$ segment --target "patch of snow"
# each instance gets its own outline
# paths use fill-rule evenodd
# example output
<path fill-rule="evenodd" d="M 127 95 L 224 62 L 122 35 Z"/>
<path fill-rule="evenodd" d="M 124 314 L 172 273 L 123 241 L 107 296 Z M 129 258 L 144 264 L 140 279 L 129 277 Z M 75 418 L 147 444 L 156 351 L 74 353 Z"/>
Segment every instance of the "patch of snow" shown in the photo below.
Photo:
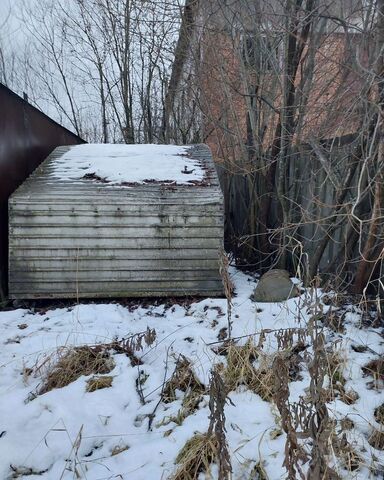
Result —
<path fill-rule="evenodd" d="M 183 185 L 187 185 L 193 182 L 201 182 L 206 177 L 199 161 L 188 156 L 189 148 L 183 146 L 143 144 L 137 145 L 115 144 L 84 144 L 73 146 L 61 157 L 54 160 L 52 175 L 63 180 L 98 179 L 112 185 L 131 184 L 142 184 L 154 182 Z"/>
<path fill-rule="evenodd" d="M 195 432 L 206 433 L 209 423 L 208 395 L 204 395 L 198 409 L 179 425 L 172 421 L 182 406 L 182 393 L 178 392 L 176 401 L 165 403 L 160 401 L 162 383 L 171 377 L 178 357 L 181 353 L 189 359 L 199 380 L 208 386 L 211 368 L 216 364 L 226 362 L 225 357 L 216 354 L 212 349 L 218 343 L 218 333 L 227 327 L 227 300 L 207 298 L 187 305 L 174 304 L 123 306 L 119 304 L 80 304 L 70 308 L 58 308 L 39 313 L 23 309 L 0 312 L 0 479 L 12 479 L 13 472 L 10 466 L 41 472 L 36 478 L 47 480 L 82 478 L 96 480 L 119 478 L 123 480 L 151 480 L 170 477 L 176 468 L 174 462 L 179 451 Z M 278 480 L 287 476 L 283 464 L 286 437 L 279 424 L 279 413 L 273 403 L 263 401 L 258 395 L 242 388 L 228 394 L 231 400 L 225 407 L 227 438 L 233 469 L 233 480 L 248 479 L 256 463 L 261 462 L 270 480 Z M 327 331 L 328 346 L 336 345 L 346 360 L 345 374 L 348 386 L 354 389 L 361 395 L 355 405 L 347 405 L 338 399 L 327 405 L 332 418 L 340 419 L 347 415 L 355 422 L 355 429 L 347 434 L 364 462 L 360 470 L 353 472 L 353 478 L 359 480 L 369 478 L 369 468 L 373 452 L 379 464 L 384 462 L 382 452 L 373 449 L 367 441 L 375 407 L 384 401 L 382 392 L 367 387 L 368 379 L 362 376 L 361 366 L 384 352 L 380 330 L 358 328 L 359 317 L 358 313 L 348 313 L 344 334 Z M 25 375 L 26 370 L 42 362 L 62 346 L 103 343 L 144 331 L 149 327 L 157 331 L 156 343 L 138 353 L 143 363 L 133 368 L 128 357 L 122 354 L 113 355 L 116 366 L 110 373 L 113 378 L 112 387 L 90 393 L 85 392 L 88 378 L 83 376 L 66 387 L 50 391 L 31 400 L 30 394 L 38 390 L 41 380 L 38 375 Z M 265 354 L 276 352 L 278 346 L 274 331 L 284 328 L 307 327 L 311 314 L 307 311 L 305 295 L 280 303 L 254 303 L 249 298 L 255 286 L 256 280 L 232 268 L 231 275 L 237 294 L 233 299 L 232 316 L 232 335 L 244 344 L 250 334 L 258 341 L 261 329 L 270 329 L 263 347 Z M 309 381 L 308 371 L 304 368 L 301 377 L 290 383 L 291 401 L 296 401 L 307 392 Z M 137 390 L 137 382 L 140 372 L 145 381 L 142 386 L 145 403 L 141 402 Z M 362 354 L 351 349 L 352 344 L 368 345 L 370 349 Z M 111 454 L 116 447 L 127 448 L 116 455 Z M 340 471 L 341 478 L 351 478 L 348 473 Z M 148 422 L 153 415 L 151 430 Z"/>

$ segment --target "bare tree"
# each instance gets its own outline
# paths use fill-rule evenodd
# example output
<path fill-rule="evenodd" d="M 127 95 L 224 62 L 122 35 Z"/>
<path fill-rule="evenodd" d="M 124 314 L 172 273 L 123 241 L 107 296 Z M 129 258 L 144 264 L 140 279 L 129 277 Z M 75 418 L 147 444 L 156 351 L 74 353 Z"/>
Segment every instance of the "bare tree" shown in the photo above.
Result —
<path fill-rule="evenodd" d="M 28 89 L 34 102 L 45 110 L 44 106 L 50 105 L 49 114 L 54 108 L 54 116 L 85 138 L 92 141 L 133 143 L 158 141 L 161 135 L 165 93 L 174 51 L 175 38 L 180 24 L 180 8 L 177 1 L 155 0 L 148 2 L 133 0 L 85 0 L 56 1 L 44 0 L 43 8 L 36 9 L 33 4 L 25 13 L 25 23 L 30 31 L 31 58 L 29 62 Z"/>
<path fill-rule="evenodd" d="M 191 92 L 202 116 L 202 139 L 210 144 L 220 170 L 225 192 L 227 245 L 239 260 L 266 269 L 276 264 L 294 271 L 299 269 L 311 278 L 319 271 L 336 274 L 340 281 L 355 285 L 355 291 L 361 292 L 381 267 L 382 251 L 382 149 L 381 128 L 382 48 L 381 3 L 340 0 L 331 4 L 318 0 L 281 0 L 221 2 L 209 0 L 197 11 L 192 38 L 200 39 L 182 56 L 183 62 L 196 65 L 194 78 L 198 85 L 198 93 Z M 172 106 L 183 103 L 182 93 L 187 88 L 185 76 Z"/>
<path fill-rule="evenodd" d="M 15 53 L 11 47 L 10 43 L 11 31 L 10 20 L 11 12 L 9 8 L 5 13 L 4 17 L 0 23 L 0 82 L 6 85 L 10 84 L 14 82 L 16 77 L 16 57 Z"/>

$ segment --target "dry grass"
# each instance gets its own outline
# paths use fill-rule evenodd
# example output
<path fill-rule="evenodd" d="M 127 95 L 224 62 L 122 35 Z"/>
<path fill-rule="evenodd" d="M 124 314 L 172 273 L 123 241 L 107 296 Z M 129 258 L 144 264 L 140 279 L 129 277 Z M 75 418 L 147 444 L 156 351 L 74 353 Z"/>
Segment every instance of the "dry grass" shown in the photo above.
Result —
<path fill-rule="evenodd" d="M 182 425 L 182 424 L 187 417 L 191 415 L 197 410 L 200 403 L 203 398 L 202 394 L 198 393 L 199 392 L 190 391 L 184 398 L 182 402 L 182 408 L 179 409 L 176 415 L 168 416 L 164 417 L 161 421 L 156 424 L 157 427 L 166 426 L 173 422 L 178 426 Z"/>
<path fill-rule="evenodd" d="M 193 392 L 195 397 L 199 397 L 206 391 L 205 387 L 197 378 L 192 368 L 191 363 L 184 355 L 180 355 L 176 363 L 175 369 L 170 379 L 166 383 L 162 392 L 162 401 L 166 403 L 172 402 L 176 400 L 176 391 L 178 390 L 187 393 Z"/>
<path fill-rule="evenodd" d="M 87 392 L 93 392 L 101 389 L 108 388 L 112 386 L 113 378 L 112 376 L 108 376 L 104 375 L 106 376 L 94 376 L 87 380 L 87 384 L 86 389 Z"/>
<path fill-rule="evenodd" d="M 275 385 L 275 373 L 271 367 L 273 362 L 274 355 L 268 355 L 258 352 L 257 348 L 250 339 L 244 346 L 240 346 L 231 344 L 227 347 L 227 365 L 223 372 L 223 378 L 227 391 L 231 391 L 242 385 L 256 393 L 264 400 L 270 401 L 273 397 Z M 256 368 L 253 363 L 258 358 L 260 367 Z"/>
<path fill-rule="evenodd" d="M 261 462 L 258 462 L 252 470 L 250 478 L 250 480 L 269 480 L 266 472 Z"/>
<path fill-rule="evenodd" d="M 363 460 L 348 441 L 344 432 L 341 438 L 335 437 L 333 439 L 333 448 L 335 453 L 340 460 L 342 467 L 351 472 L 358 470 L 361 465 L 363 464 Z"/>
<path fill-rule="evenodd" d="M 338 352 L 332 351 L 327 354 L 328 373 L 330 380 L 331 387 L 336 390 L 340 390 L 344 388 L 346 381 L 343 375 L 343 369 L 345 364 L 344 360 Z"/>
<path fill-rule="evenodd" d="M 342 433 L 343 432 L 352 430 L 355 426 L 354 422 L 347 416 L 346 416 L 340 420 L 340 425 Z"/>
<path fill-rule="evenodd" d="M 339 352 L 331 351 L 333 352 L 327 352 L 327 373 L 329 377 L 329 388 L 325 390 L 325 401 L 330 402 L 337 398 L 338 398 L 348 405 L 354 404 L 359 398 L 358 393 L 352 389 L 345 389 L 346 381 L 343 371 L 346 361 L 341 356 Z"/>
<path fill-rule="evenodd" d="M 184 397 L 182 402 L 182 406 L 178 411 L 176 415 L 168 416 L 161 420 L 157 425 L 157 427 L 167 425 L 173 422 L 177 425 L 180 426 L 186 418 L 197 410 L 200 402 L 203 398 L 203 394 L 206 393 L 206 388 L 197 378 L 192 368 L 191 362 L 181 354 L 176 363 L 175 369 L 170 379 L 165 384 L 162 393 L 161 398 L 164 403 L 170 403 L 176 400 L 176 392 L 179 391 L 184 393 Z"/>
<path fill-rule="evenodd" d="M 26 377 L 33 371 L 35 375 L 42 377 L 43 383 L 37 394 L 40 395 L 48 392 L 56 388 L 62 388 L 77 380 L 81 376 L 86 376 L 94 374 L 106 374 L 112 371 L 115 366 L 115 362 L 111 356 L 111 352 L 121 353 L 126 355 L 130 358 L 132 367 L 142 363 L 141 359 L 136 356 L 136 352 L 143 350 L 143 345 L 151 346 L 156 339 L 156 331 L 148 327 L 146 331 L 135 334 L 128 337 L 108 343 L 90 346 L 72 347 L 61 347 L 53 354 L 47 357 L 39 364 L 32 369 L 24 372 Z M 99 388 L 106 388 L 101 386 L 103 381 L 108 382 L 107 380 L 99 380 Z M 36 394 L 33 394 L 31 398 L 35 398 Z"/>
<path fill-rule="evenodd" d="M 263 332 L 258 343 L 251 338 L 243 345 L 238 345 L 235 338 L 220 342 L 220 346 L 213 350 L 216 354 L 224 356 L 223 363 L 216 366 L 223 383 L 222 415 L 224 419 L 224 407 L 228 393 L 242 386 L 259 395 L 263 400 L 275 402 L 280 411 L 283 427 L 275 429 L 270 435 L 271 441 L 285 432 L 287 436 L 286 456 L 293 459 L 291 464 L 286 460 L 284 464 L 288 471 L 300 475 L 300 465 L 306 464 L 312 456 L 317 462 L 310 460 L 316 467 L 319 463 L 327 472 L 331 445 L 338 459 L 336 463 L 350 472 L 357 470 L 364 462 L 347 438 L 345 432 L 354 428 L 353 422 L 347 417 L 341 420 L 337 437 L 334 431 L 335 425 L 329 417 L 326 403 L 338 398 L 348 405 L 356 402 L 359 394 L 346 387 L 347 381 L 344 373 L 347 361 L 335 346 L 319 342 L 318 346 L 313 353 L 306 351 L 307 347 L 315 344 L 308 328 L 297 329 L 282 329 L 274 334 L 277 340 L 277 352 L 268 354 L 263 351 L 263 343 L 268 332 Z M 113 376 L 106 375 L 114 368 L 113 352 L 126 354 L 130 359 L 132 365 L 139 365 L 143 362 L 135 355 L 143 349 L 144 344 L 149 345 L 155 341 L 156 333 L 149 330 L 121 342 L 113 342 L 105 345 L 62 348 L 38 369 L 44 370 L 43 381 L 39 394 L 68 385 L 83 375 L 92 377 L 87 382 L 86 392 L 91 392 L 112 386 Z M 175 415 L 164 418 L 157 426 L 163 426 L 173 422 L 177 425 L 163 434 L 167 436 L 189 416 L 198 409 L 208 389 L 196 376 L 191 361 L 183 355 L 178 356 L 172 376 L 164 384 L 159 402 L 170 403 L 182 397 L 182 406 Z M 222 455 L 219 438 L 211 428 L 205 434 L 197 433 L 184 444 L 175 461 L 177 466 L 171 480 L 195 480 L 205 473 L 209 477 L 212 464 L 220 465 Z M 302 367 L 301 362 L 311 371 L 311 389 L 306 397 L 296 403 L 289 403 L 289 382 L 298 377 Z M 372 376 L 376 382 L 384 380 L 384 359 L 375 359 L 362 367 L 363 374 Z M 321 319 L 330 330 L 343 332 L 343 317 L 335 314 Z M 384 450 L 384 431 L 372 427 L 369 444 L 379 450 Z M 258 463 L 252 471 L 252 479 L 266 480 L 267 476 L 262 463 Z M 374 414 L 377 423 L 384 425 L 384 403 L 375 409 Z M 317 451 L 313 448 L 309 456 L 305 452 L 303 440 L 309 439 L 308 447 L 318 438 Z M 125 445 L 118 445 L 111 450 L 111 455 L 117 455 L 130 448 Z M 140 370 L 137 385 L 141 386 L 147 379 L 145 372 Z M 315 414 L 323 419 L 323 426 L 312 423 Z M 212 397 L 217 403 L 219 396 L 215 393 L 210 399 L 209 406 L 213 405 Z M 225 427 L 221 430 L 225 441 Z M 24 371 L 27 377 L 31 372 Z"/>
<path fill-rule="evenodd" d="M 213 462 L 217 461 L 218 455 L 218 442 L 214 434 L 195 434 L 192 438 L 188 440 L 180 451 L 176 459 L 175 463 L 179 465 L 176 472 L 172 477 L 172 480 L 196 480 L 201 472 L 210 472 L 210 467 Z"/>
<path fill-rule="evenodd" d="M 46 371 L 43 375 L 43 384 L 37 393 L 40 395 L 48 392 L 56 388 L 63 388 L 76 380 L 81 376 L 87 376 L 93 374 L 107 374 L 116 366 L 108 351 L 105 347 L 101 346 L 87 346 L 67 348 L 63 347 L 56 352 L 56 357 L 53 361 L 52 357 L 42 365 L 38 367 L 37 372 L 46 369 Z"/>
<path fill-rule="evenodd" d="M 346 313 L 341 313 L 331 309 L 321 318 L 322 323 L 331 330 L 337 333 L 341 333 L 344 334 L 345 332 L 345 325 L 344 327 L 345 317 Z"/>
<path fill-rule="evenodd" d="M 363 373 L 366 375 L 371 376 L 373 377 L 376 384 L 377 386 L 379 382 L 380 381 L 384 381 L 384 359 L 380 358 L 381 359 L 376 359 L 371 361 L 362 367 Z"/>
<path fill-rule="evenodd" d="M 192 390 L 183 398 L 182 405 L 182 410 L 181 408 L 183 419 L 192 414 L 197 410 L 199 405 L 203 398 L 202 392 Z"/>
<path fill-rule="evenodd" d="M 363 460 L 353 448 L 353 447 L 349 446 L 349 447 L 344 449 L 340 454 L 340 457 L 343 467 L 350 472 L 357 471 L 360 467 L 360 466 L 364 464 Z"/>
<path fill-rule="evenodd" d="M 379 430 L 374 428 L 368 440 L 369 444 L 374 448 L 378 450 L 384 450 L 384 430 Z"/>
<path fill-rule="evenodd" d="M 120 454 L 129 449 L 129 446 L 128 446 L 124 444 L 120 444 L 122 445 L 117 445 L 113 447 L 111 452 L 111 456 L 115 456 Z"/>
<path fill-rule="evenodd" d="M 340 399 L 345 403 L 348 405 L 351 405 L 357 402 L 357 401 L 360 397 L 358 393 L 354 390 L 352 389 L 348 389 L 350 390 L 343 390 L 345 391 L 340 394 Z"/>
<path fill-rule="evenodd" d="M 377 407 L 374 412 L 374 416 L 377 422 L 383 425 L 384 425 L 384 403 Z"/>

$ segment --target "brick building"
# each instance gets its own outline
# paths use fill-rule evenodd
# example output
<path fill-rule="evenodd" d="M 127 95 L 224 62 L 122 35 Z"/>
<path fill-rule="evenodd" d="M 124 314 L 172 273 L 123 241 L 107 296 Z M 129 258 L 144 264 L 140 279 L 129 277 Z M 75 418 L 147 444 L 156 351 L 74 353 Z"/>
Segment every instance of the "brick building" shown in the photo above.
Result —
<path fill-rule="evenodd" d="M 345 177 L 349 167 L 349 158 L 371 109 L 369 66 L 375 46 L 371 31 L 375 21 L 369 5 L 357 0 L 338 0 L 326 3 L 322 0 L 293 1 L 287 0 L 225 0 L 191 0 L 185 4 L 189 14 L 185 16 L 181 30 L 177 55 L 173 75 L 168 132 L 170 141 L 187 143 L 199 140 L 209 144 L 220 172 L 225 195 L 226 237 L 232 248 L 240 245 L 241 255 L 258 258 L 254 262 L 275 261 L 280 227 L 288 222 L 293 225 L 288 234 L 296 237 L 310 257 L 327 228 L 326 224 L 337 202 L 336 186 Z M 336 247 L 331 247 L 323 255 L 322 265 L 327 266 L 336 253 Z M 340 228 L 333 242 L 341 242 L 345 233 Z"/>
<path fill-rule="evenodd" d="M 276 129 L 280 119 L 287 109 L 295 110 L 295 143 L 302 143 L 313 137 L 324 139 L 340 137 L 356 132 L 361 114 L 361 105 L 358 100 L 362 86 L 360 65 L 366 62 L 366 56 L 363 33 L 368 27 L 365 23 L 361 0 L 338 0 L 334 2 L 308 2 L 296 11 L 288 8 L 289 2 L 239 0 L 222 2 L 215 0 L 207 0 L 203 2 L 191 1 L 194 22 L 180 31 L 188 36 L 188 51 L 182 60 L 182 72 L 173 98 L 172 135 L 176 141 L 191 141 L 198 136 L 210 145 L 217 161 L 227 161 L 247 157 L 248 147 L 264 152 L 276 139 Z M 288 106 L 284 93 L 284 79 L 289 73 L 289 46 L 290 38 L 296 35 L 299 53 L 297 68 L 291 79 L 295 85 L 295 97 Z M 184 113 L 189 110 L 190 116 Z"/>

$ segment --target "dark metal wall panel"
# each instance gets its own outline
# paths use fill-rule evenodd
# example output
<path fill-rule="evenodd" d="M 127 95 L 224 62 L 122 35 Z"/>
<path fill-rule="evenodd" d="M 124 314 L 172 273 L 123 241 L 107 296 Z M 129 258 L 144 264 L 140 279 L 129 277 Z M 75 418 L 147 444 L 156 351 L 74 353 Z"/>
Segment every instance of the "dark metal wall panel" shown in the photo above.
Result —
<path fill-rule="evenodd" d="M 7 279 L 8 223 L 7 203 L 10 195 L 49 154 L 54 148 L 60 145 L 69 145 L 85 143 L 82 139 L 57 123 L 24 100 L 0 83 L 0 299 L 6 292 Z"/>

